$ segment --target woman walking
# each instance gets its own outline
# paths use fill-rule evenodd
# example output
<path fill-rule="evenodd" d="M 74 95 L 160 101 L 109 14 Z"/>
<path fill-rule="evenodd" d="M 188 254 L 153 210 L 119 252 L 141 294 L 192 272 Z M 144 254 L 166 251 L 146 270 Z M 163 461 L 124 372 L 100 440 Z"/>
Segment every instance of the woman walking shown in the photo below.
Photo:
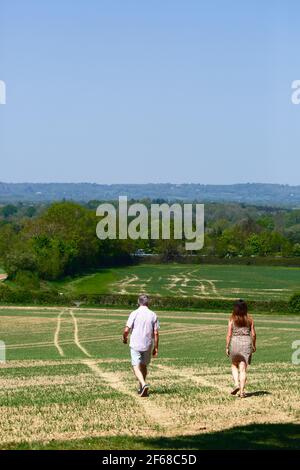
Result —
<path fill-rule="evenodd" d="M 226 352 L 227 356 L 230 356 L 232 364 L 232 374 L 235 386 L 231 393 L 233 396 L 240 392 L 240 398 L 245 398 L 245 388 L 247 367 L 251 362 L 252 353 L 256 351 L 256 334 L 253 319 L 248 314 L 248 308 L 246 302 L 241 299 L 235 302 L 233 312 L 229 320 L 227 337 L 226 342 Z"/>

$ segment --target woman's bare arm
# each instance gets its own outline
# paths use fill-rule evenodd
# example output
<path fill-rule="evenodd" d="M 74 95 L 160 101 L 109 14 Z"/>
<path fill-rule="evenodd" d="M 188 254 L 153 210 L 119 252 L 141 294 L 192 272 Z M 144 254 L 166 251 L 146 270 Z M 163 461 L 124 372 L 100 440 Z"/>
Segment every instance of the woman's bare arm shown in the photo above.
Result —
<path fill-rule="evenodd" d="M 256 350 L 256 332 L 253 319 L 252 318 L 251 327 L 251 334 L 252 338 L 253 352 L 257 351 Z"/>
<path fill-rule="evenodd" d="M 228 357 L 229 355 L 229 349 L 232 333 L 232 320 L 229 320 L 228 327 L 227 335 L 226 340 L 226 353 Z"/>

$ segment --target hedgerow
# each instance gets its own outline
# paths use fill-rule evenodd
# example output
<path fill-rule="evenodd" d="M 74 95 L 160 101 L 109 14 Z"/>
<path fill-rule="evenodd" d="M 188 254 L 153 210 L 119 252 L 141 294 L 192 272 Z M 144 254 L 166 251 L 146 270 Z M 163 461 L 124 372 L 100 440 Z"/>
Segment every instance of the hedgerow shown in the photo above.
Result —
<path fill-rule="evenodd" d="M 85 305 L 99 307 L 124 307 L 132 309 L 137 307 L 137 295 L 129 294 L 89 294 L 73 295 L 58 292 L 56 289 L 42 288 L 38 290 L 32 290 L 21 288 L 12 287 L 3 283 L 0 287 L 0 304 L 53 305 L 58 305 L 73 306 L 79 302 L 81 306 Z M 177 310 L 191 309 L 208 310 L 222 310 L 230 312 L 233 305 L 233 300 L 229 299 L 200 298 L 188 297 L 173 297 L 151 296 L 151 308 L 156 309 Z M 289 301 L 279 300 L 268 300 L 262 301 L 251 300 L 247 301 L 250 312 L 260 311 L 269 312 L 300 312 L 300 294 L 295 294 Z"/>

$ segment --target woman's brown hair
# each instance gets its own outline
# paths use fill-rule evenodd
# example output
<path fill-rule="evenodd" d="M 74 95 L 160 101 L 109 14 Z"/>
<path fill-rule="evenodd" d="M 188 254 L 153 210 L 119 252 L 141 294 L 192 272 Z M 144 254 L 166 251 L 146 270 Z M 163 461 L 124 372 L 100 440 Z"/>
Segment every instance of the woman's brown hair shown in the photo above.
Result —
<path fill-rule="evenodd" d="M 249 326 L 251 322 L 251 320 L 249 316 L 248 315 L 248 308 L 247 304 L 244 300 L 240 299 L 234 303 L 234 306 L 233 311 L 231 316 L 231 320 L 233 321 L 236 326 L 241 327 Z"/>

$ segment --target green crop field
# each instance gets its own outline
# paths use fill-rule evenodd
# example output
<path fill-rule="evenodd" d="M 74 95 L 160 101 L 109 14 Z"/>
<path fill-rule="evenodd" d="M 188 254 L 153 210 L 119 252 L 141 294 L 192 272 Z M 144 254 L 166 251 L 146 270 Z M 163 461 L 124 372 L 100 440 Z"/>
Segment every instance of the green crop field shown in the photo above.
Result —
<path fill-rule="evenodd" d="M 121 333 L 129 312 L 125 310 L 112 310 L 24 307 L 1 308 L 0 309 L 0 339 L 6 343 L 6 362 L 0 365 L 0 448 L 88 448 L 122 449 L 131 448 L 163 449 L 254 448 L 300 448 L 300 413 L 299 366 L 292 364 L 292 343 L 300 338 L 300 318 L 296 316 L 255 316 L 258 338 L 258 349 L 249 372 L 247 399 L 230 397 L 231 382 L 229 361 L 224 353 L 226 329 L 228 313 L 160 312 L 160 356 L 151 363 L 149 380 L 151 395 L 147 398 L 140 398 L 135 391 L 137 386 L 130 369 L 129 348 L 121 343 Z"/>
<path fill-rule="evenodd" d="M 150 294 L 165 296 L 170 295 L 183 297 L 188 296 L 203 298 L 229 298 L 233 299 L 239 297 L 258 300 L 287 300 L 295 292 L 300 290 L 300 268 L 278 267 L 223 265 L 193 265 L 167 264 L 165 265 L 141 265 L 123 268 L 104 269 L 92 274 L 55 283 L 58 288 L 75 293 L 82 294 L 110 293 L 137 294 L 144 291 Z"/>

